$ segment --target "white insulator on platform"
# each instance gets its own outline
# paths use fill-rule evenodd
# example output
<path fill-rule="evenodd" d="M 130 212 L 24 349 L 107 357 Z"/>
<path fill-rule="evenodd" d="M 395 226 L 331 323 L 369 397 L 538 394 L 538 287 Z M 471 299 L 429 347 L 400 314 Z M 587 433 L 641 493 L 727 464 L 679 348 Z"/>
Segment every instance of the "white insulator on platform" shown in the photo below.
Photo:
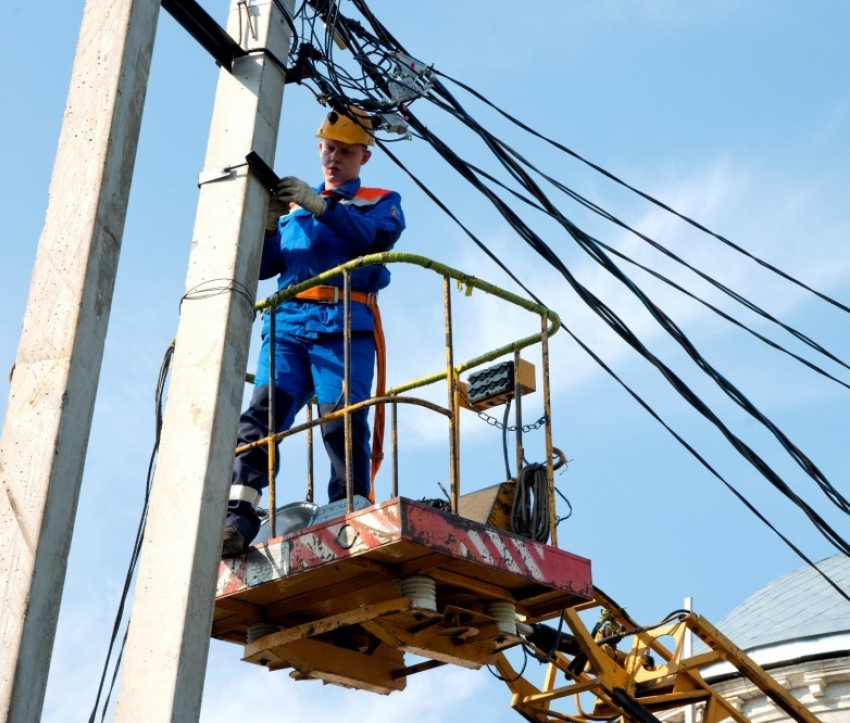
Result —
<path fill-rule="evenodd" d="M 485 614 L 497 620 L 497 629 L 501 634 L 517 635 L 516 616 L 515 607 L 514 603 L 507 601 L 493 601 L 485 604 L 484 609 Z"/>
<path fill-rule="evenodd" d="M 248 626 L 246 633 L 246 642 L 250 644 L 260 638 L 274 633 L 280 631 L 281 627 L 277 625 L 266 623 L 256 623 Z"/>
<path fill-rule="evenodd" d="M 403 580 L 401 584 L 402 595 L 411 598 L 411 609 L 415 609 L 436 612 L 437 608 L 436 597 L 436 584 L 434 580 L 426 576 L 417 575 L 409 577 Z"/>

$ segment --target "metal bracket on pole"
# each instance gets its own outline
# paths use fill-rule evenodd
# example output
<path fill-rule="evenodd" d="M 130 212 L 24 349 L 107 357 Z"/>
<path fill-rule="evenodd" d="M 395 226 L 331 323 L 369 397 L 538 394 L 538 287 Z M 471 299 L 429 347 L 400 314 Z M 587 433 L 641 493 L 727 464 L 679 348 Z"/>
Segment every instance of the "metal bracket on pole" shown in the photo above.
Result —
<path fill-rule="evenodd" d="M 280 179 L 274 171 L 255 151 L 251 151 L 245 158 L 249 168 L 255 175 L 271 193 L 276 193 Z"/>
<path fill-rule="evenodd" d="M 213 168 L 205 169 L 199 173 L 197 184 L 199 188 L 204 184 L 219 180 L 229 177 L 234 169 L 233 167 L 215 167 Z"/>
<path fill-rule="evenodd" d="M 248 54 L 195 0 L 161 0 L 161 7 L 165 10 L 206 50 L 210 53 L 221 67 L 232 73 L 233 60 Z"/>

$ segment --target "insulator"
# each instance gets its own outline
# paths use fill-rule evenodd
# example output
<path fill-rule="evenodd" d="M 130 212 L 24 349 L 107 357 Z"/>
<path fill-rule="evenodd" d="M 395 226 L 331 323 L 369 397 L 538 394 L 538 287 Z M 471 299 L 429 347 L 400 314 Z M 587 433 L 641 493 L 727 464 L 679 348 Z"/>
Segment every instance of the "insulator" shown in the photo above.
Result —
<path fill-rule="evenodd" d="M 411 609 L 415 609 L 436 612 L 437 608 L 436 597 L 436 584 L 434 580 L 426 576 L 412 576 L 403 580 L 401 584 L 402 595 L 411 598 Z"/>
<path fill-rule="evenodd" d="M 497 620 L 497 629 L 501 634 L 517 635 L 515 604 L 509 601 L 493 601 L 485 604 L 484 609 L 485 614 Z"/>

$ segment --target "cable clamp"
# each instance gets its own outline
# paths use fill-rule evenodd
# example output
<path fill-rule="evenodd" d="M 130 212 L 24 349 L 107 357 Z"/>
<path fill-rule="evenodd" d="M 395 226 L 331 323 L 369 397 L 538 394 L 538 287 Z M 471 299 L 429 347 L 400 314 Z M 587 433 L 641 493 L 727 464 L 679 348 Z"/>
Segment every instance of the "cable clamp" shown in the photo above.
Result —
<path fill-rule="evenodd" d="M 391 75 L 399 81 L 390 81 L 388 85 L 390 96 L 394 103 L 405 103 L 426 94 L 431 90 L 433 83 L 433 66 L 427 66 L 423 63 L 403 53 L 395 52 L 389 54 L 397 61 Z"/>
<path fill-rule="evenodd" d="M 373 123 L 376 127 L 389 133 L 394 133 L 402 136 L 403 140 L 409 140 L 413 137 L 409 131 L 409 127 L 404 118 L 398 113 L 384 113 L 373 116 Z"/>

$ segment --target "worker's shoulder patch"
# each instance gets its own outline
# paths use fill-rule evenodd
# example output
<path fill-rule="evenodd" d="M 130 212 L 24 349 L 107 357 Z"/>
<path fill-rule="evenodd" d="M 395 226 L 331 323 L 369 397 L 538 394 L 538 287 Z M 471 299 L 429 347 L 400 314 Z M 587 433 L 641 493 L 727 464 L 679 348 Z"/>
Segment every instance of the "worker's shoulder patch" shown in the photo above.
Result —
<path fill-rule="evenodd" d="M 371 205 L 376 203 L 392 192 L 386 189 L 361 187 L 354 194 L 350 199 L 345 199 L 340 201 L 341 203 L 359 206 Z"/>
<path fill-rule="evenodd" d="M 388 189 L 376 188 L 360 187 L 354 195 L 355 197 L 376 199 L 375 200 L 383 197 L 391 192 Z"/>

